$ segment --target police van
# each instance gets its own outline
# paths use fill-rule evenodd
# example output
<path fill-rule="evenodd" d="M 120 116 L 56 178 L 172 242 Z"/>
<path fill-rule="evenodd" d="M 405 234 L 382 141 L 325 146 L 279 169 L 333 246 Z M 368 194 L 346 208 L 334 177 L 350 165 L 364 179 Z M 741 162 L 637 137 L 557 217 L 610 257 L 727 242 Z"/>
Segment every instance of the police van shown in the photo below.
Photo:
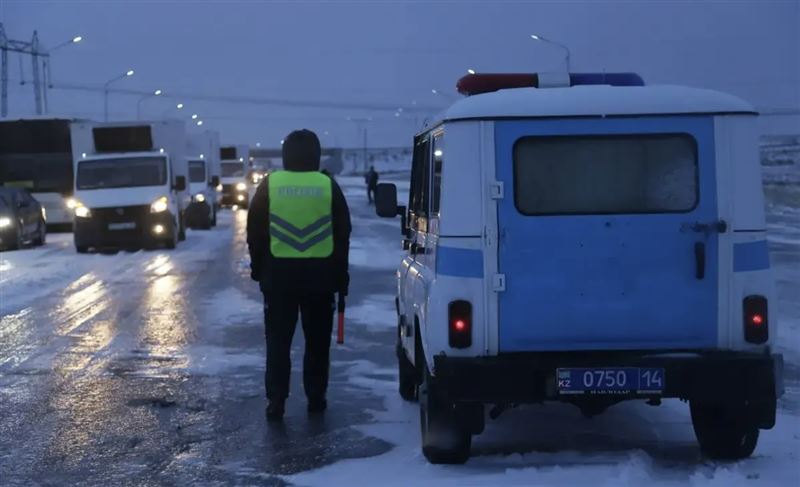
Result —
<path fill-rule="evenodd" d="M 754 108 L 736 97 L 714 91 L 674 86 L 646 86 L 635 73 L 611 74 L 479 74 L 462 77 L 457 87 L 467 97 L 455 103 L 415 137 L 409 203 L 398 207 L 396 186 L 380 184 L 375 200 L 380 217 L 400 216 L 406 254 L 397 272 L 399 388 L 404 399 L 419 399 L 423 453 L 432 463 L 463 463 L 469 458 L 472 436 L 483 431 L 487 407 L 492 419 L 515 404 L 557 401 L 573 404 L 588 418 L 623 400 L 644 400 L 653 406 L 670 397 L 687 401 L 701 452 L 714 459 L 741 459 L 753 453 L 760 431 L 775 425 L 776 401 L 783 393 L 782 356 L 771 352 L 776 329 Z"/>

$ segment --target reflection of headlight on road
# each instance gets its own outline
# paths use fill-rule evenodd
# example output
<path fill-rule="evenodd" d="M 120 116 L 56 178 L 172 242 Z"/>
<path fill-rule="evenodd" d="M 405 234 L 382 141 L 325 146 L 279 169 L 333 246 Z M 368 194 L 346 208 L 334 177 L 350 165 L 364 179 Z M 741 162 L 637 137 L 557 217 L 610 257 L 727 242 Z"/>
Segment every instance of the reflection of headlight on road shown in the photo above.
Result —
<path fill-rule="evenodd" d="M 10 218 L 6 217 L 0 217 L 0 228 L 5 228 L 10 226 L 12 222 L 12 220 Z"/>
<path fill-rule="evenodd" d="M 237 195 L 237 201 L 241 201 L 240 202 L 245 200 L 245 196 L 243 195 Z"/>
<path fill-rule="evenodd" d="M 243 191 L 247 190 L 247 186 L 245 183 L 241 182 L 236 185 L 236 189 L 239 191 Z"/>
<path fill-rule="evenodd" d="M 194 201 L 201 203 L 205 201 L 205 196 L 201 193 L 199 193 L 194 196 Z"/>
<path fill-rule="evenodd" d="M 78 201 L 73 198 L 68 198 L 66 201 L 66 205 L 68 209 L 74 210 L 78 205 Z"/>
<path fill-rule="evenodd" d="M 91 213 L 90 209 L 82 205 L 78 206 L 76 206 L 74 210 L 76 217 L 83 218 L 87 218 L 91 217 Z"/>
<path fill-rule="evenodd" d="M 168 200 L 164 195 L 152 203 L 150 209 L 150 213 L 160 213 L 166 211 L 168 208 Z"/>

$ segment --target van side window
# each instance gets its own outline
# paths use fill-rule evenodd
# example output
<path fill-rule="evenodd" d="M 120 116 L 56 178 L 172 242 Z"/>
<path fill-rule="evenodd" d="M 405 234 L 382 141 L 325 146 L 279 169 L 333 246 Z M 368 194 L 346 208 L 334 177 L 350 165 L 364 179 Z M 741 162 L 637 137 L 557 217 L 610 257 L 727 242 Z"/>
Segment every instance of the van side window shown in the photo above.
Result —
<path fill-rule="evenodd" d="M 444 151 L 443 134 L 441 133 L 435 136 L 433 141 L 432 162 L 433 181 L 432 190 L 432 216 L 438 216 L 440 207 L 441 191 L 441 184 L 442 168 Z"/>
<path fill-rule="evenodd" d="M 411 188 L 409 196 L 409 208 L 412 215 L 411 224 L 415 225 L 416 218 L 428 216 L 430 173 L 429 157 L 430 143 L 430 139 L 426 136 L 417 140 L 414 151 L 412 166 Z"/>

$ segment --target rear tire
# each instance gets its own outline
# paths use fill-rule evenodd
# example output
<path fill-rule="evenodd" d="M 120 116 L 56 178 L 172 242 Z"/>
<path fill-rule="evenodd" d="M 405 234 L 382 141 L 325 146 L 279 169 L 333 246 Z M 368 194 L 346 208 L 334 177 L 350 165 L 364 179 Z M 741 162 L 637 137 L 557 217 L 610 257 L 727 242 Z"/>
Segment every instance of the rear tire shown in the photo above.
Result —
<path fill-rule="evenodd" d="M 399 393 L 402 398 L 407 401 L 416 401 L 418 396 L 417 381 L 417 373 L 415 367 L 407 357 L 404 350 L 398 340 L 397 351 L 398 362 L 399 382 Z"/>
<path fill-rule="evenodd" d="M 37 230 L 37 236 L 33 241 L 34 246 L 43 246 L 46 242 L 46 224 L 44 220 L 40 220 Z"/>
<path fill-rule="evenodd" d="M 173 227 L 171 233 L 171 238 L 165 242 L 165 247 L 170 250 L 175 249 L 180 238 L 179 235 L 180 229 L 176 228 L 173 222 Z"/>
<path fill-rule="evenodd" d="M 186 238 L 186 232 L 183 219 L 179 217 L 178 228 L 178 241 L 184 241 Z"/>
<path fill-rule="evenodd" d="M 217 211 L 216 206 L 214 206 L 212 212 L 211 226 L 214 227 L 217 225 Z"/>
<path fill-rule="evenodd" d="M 427 460 L 433 464 L 463 464 L 469 459 L 471 446 L 471 435 L 465 426 L 459 422 L 453 402 L 449 401 L 438 386 L 426 367 L 423 376 L 422 383 L 419 387 L 420 419 L 422 438 L 422 451 Z"/>
<path fill-rule="evenodd" d="M 86 246 L 76 246 L 76 252 L 80 254 L 84 254 L 88 253 L 88 247 Z"/>
<path fill-rule="evenodd" d="M 693 427 L 702 452 L 707 458 L 718 460 L 738 460 L 749 457 L 756 448 L 759 435 L 759 428 L 749 413 L 746 404 L 727 404 L 699 403 L 691 400 L 690 407 Z"/>

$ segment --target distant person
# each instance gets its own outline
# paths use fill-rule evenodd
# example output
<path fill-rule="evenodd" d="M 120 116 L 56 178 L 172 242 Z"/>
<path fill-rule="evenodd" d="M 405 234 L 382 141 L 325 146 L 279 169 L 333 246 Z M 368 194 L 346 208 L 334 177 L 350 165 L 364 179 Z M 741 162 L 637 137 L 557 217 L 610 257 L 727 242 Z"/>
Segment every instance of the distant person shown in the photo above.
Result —
<path fill-rule="evenodd" d="M 365 175 L 365 182 L 367 186 L 368 203 L 373 204 L 374 194 L 378 184 L 379 178 L 379 174 L 375 171 L 374 166 L 371 166 L 369 170 Z"/>
<path fill-rule="evenodd" d="M 251 278 L 259 283 L 264 299 L 266 341 L 267 349 L 265 382 L 268 404 L 266 412 L 267 421 L 282 420 L 289 391 L 291 363 L 290 354 L 292 341 L 299 313 L 301 317 L 306 346 L 303 364 L 303 383 L 308 402 L 308 413 L 322 413 L 327 407 L 326 395 L 329 376 L 329 353 L 334 314 L 334 294 L 347 295 L 349 285 L 348 258 L 351 224 L 348 206 L 341 189 L 332 178 L 320 172 L 320 144 L 316 134 L 308 130 L 297 130 L 285 137 L 282 149 L 284 170 L 272 172 L 265 177 L 255 193 L 248 216 L 247 238 L 251 260 Z"/>

